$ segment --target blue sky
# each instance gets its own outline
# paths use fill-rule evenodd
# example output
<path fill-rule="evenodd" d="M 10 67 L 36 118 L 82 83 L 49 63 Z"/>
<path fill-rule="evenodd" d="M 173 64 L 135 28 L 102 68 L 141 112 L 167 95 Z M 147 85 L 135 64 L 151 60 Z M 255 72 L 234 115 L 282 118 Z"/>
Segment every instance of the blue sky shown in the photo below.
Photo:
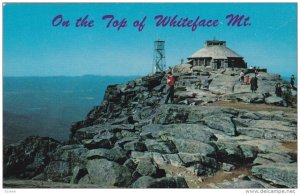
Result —
<path fill-rule="evenodd" d="M 204 42 L 211 39 L 226 40 L 227 46 L 243 56 L 248 64 L 268 68 L 269 72 L 285 75 L 296 74 L 297 70 L 297 3 L 291 3 L 247 3 L 224 4 L 216 3 L 200 3 L 178 4 L 155 3 L 149 4 L 125 3 L 102 4 L 6 4 L 3 8 L 3 76 L 44 76 L 65 75 L 70 76 L 90 74 L 101 75 L 145 75 L 151 72 L 153 59 L 153 41 L 159 38 L 166 41 L 166 56 L 167 66 L 173 66 L 180 63 L 181 58 L 185 59 L 204 46 Z M 216 27 L 199 27 L 194 31 L 189 28 L 156 27 L 154 17 L 157 15 L 187 17 L 194 20 L 198 15 L 202 19 L 218 19 L 220 24 Z M 251 25 L 246 27 L 229 27 L 225 18 L 229 14 L 236 14 L 249 16 Z M 116 19 L 128 19 L 127 27 L 119 30 L 115 28 L 104 28 L 108 21 L 103 21 L 101 17 L 108 14 L 114 15 Z M 94 20 L 94 28 L 75 28 L 75 20 L 87 15 Z M 70 27 L 53 27 L 51 23 L 54 17 L 61 13 L 65 19 L 70 21 Z M 140 32 L 132 26 L 133 21 L 140 20 L 147 15 L 144 29 Z"/>

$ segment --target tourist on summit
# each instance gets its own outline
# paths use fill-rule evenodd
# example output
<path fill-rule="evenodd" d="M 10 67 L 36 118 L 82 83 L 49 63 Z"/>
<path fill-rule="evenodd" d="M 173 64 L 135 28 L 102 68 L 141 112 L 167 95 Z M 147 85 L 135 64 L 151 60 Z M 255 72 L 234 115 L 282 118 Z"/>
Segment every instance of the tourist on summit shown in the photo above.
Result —
<path fill-rule="evenodd" d="M 169 97 L 172 104 L 174 100 L 174 91 L 175 79 L 171 72 L 170 71 L 167 75 L 167 83 L 168 87 L 167 92 L 167 96 L 165 100 L 165 104 L 168 104 L 169 99 Z"/>
<path fill-rule="evenodd" d="M 253 78 L 251 78 L 250 85 L 252 93 L 255 92 L 256 92 L 256 91 L 258 87 L 257 78 L 255 73 Z"/>
<path fill-rule="evenodd" d="M 294 87 L 295 83 L 295 79 L 293 74 L 290 79 L 290 84 L 293 90 L 294 89 L 295 91 L 295 85 Z"/>
<path fill-rule="evenodd" d="M 289 84 L 284 91 L 283 94 L 283 98 L 286 104 L 285 104 L 287 108 L 290 104 L 291 107 L 293 107 L 292 98 L 291 87 Z"/>
<path fill-rule="evenodd" d="M 251 76 L 247 75 L 245 77 L 245 84 L 248 85 L 250 84 L 250 77 Z"/>
<path fill-rule="evenodd" d="M 203 89 L 208 90 L 209 88 L 209 86 L 212 80 L 211 78 L 211 74 L 209 73 L 207 78 L 204 79 L 203 88 Z"/>
<path fill-rule="evenodd" d="M 198 80 L 195 85 L 195 89 L 201 89 L 202 82 L 200 77 L 198 77 Z"/>
<path fill-rule="evenodd" d="M 282 95 L 282 85 L 280 83 L 276 83 L 275 88 L 275 92 L 276 96 L 281 97 Z"/>
<path fill-rule="evenodd" d="M 190 73 L 192 74 L 193 72 L 193 66 L 191 66 L 189 72 Z"/>
<path fill-rule="evenodd" d="M 244 71 L 242 70 L 240 74 L 239 80 L 243 85 L 244 81 Z"/>

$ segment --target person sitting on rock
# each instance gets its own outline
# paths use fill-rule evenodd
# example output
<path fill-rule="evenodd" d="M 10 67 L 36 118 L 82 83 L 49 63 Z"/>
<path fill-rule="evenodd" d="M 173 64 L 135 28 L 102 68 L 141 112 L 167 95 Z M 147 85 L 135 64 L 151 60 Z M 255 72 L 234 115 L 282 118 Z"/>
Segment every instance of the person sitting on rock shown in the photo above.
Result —
<path fill-rule="evenodd" d="M 258 87 L 257 78 L 255 73 L 254 76 L 251 80 L 250 82 L 250 86 L 252 93 L 254 92 L 255 93 Z"/>
<path fill-rule="evenodd" d="M 282 85 L 280 83 L 276 83 L 275 88 L 275 92 L 276 96 L 281 97 L 282 97 Z"/>
<path fill-rule="evenodd" d="M 167 75 L 167 83 L 168 87 L 167 91 L 167 95 L 165 100 L 165 104 L 168 104 L 169 98 L 172 104 L 174 100 L 174 91 L 175 79 L 171 72 L 170 71 Z"/>

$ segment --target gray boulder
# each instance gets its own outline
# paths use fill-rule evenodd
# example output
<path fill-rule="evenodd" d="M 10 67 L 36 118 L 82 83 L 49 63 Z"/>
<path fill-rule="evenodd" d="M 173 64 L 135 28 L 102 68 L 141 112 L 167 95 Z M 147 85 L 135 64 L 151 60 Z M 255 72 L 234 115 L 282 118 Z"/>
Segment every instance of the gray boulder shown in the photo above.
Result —
<path fill-rule="evenodd" d="M 146 157 L 144 158 L 140 158 L 138 164 L 136 168 L 136 171 L 140 174 L 144 176 L 149 176 L 156 177 L 158 174 L 158 170 L 159 170 L 157 165 L 153 160 L 152 158 Z"/>
<path fill-rule="evenodd" d="M 59 142 L 51 138 L 31 136 L 20 142 L 3 147 L 3 176 L 5 177 L 14 176 L 20 178 L 31 178 L 41 173 L 45 167 L 50 161 L 50 157 L 56 150 L 60 146 Z"/>
<path fill-rule="evenodd" d="M 297 169 L 297 163 L 290 163 L 292 164 L 284 163 L 275 163 L 271 165 L 268 164 L 264 165 L 253 166 L 252 169 L 252 174 L 257 177 L 266 181 L 271 182 L 276 185 L 280 187 L 297 188 L 297 171 L 294 170 Z"/>
<path fill-rule="evenodd" d="M 191 71 L 192 65 L 190 64 L 181 64 L 174 66 L 173 71 L 173 73 L 177 73 L 182 74 L 190 73 Z"/>
<path fill-rule="evenodd" d="M 177 148 L 179 152 L 191 153 L 195 153 L 195 154 L 199 153 L 203 156 L 210 156 L 215 157 L 216 155 L 216 151 L 214 147 L 208 144 L 200 142 L 200 141 L 191 140 L 179 139 L 174 138 L 173 141 Z"/>
<path fill-rule="evenodd" d="M 180 123 L 184 123 L 187 121 L 188 117 L 188 111 L 183 107 L 181 107 L 177 105 L 162 105 L 157 111 L 155 115 L 154 122 L 156 124 L 167 124 Z"/>
<path fill-rule="evenodd" d="M 157 180 L 156 181 L 153 187 L 151 188 L 188 188 L 188 186 L 184 178 L 182 177 L 165 177 L 161 178 Z"/>
<path fill-rule="evenodd" d="M 265 99 L 265 103 L 267 104 L 280 105 L 278 106 L 283 105 L 283 99 L 279 97 L 275 96 L 271 96 L 266 98 Z"/>
<path fill-rule="evenodd" d="M 89 160 L 87 163 L 86 167 L 90 178 L 92 183 L 95 184 L 107 187 L 111 187 L 115 186 L 122 187 L 127 187 L 131 184 L 132 180 L 130 170 L 127 168 L 117 163 L 103 159 L 97 159 L 93 160 Z"/>
<path fill-rule="evenodd" d="M 237 87 L 238 83 L 237 85 L 238 76 L 234 76 L 217 74 L 217 75 L 214 76 L 212 81 L 210 85 L 209 86 L 209 90 L 214 93 L 219 94 L 226 94 L 234 92 L 239 92 L 242 90 L 238 90 Z"/>
<path fill-rule="evenodd" d="M 259 150 L 257 146 L 254 146 L 245 144 L 241 144 L 239 147 L 241 150 L 243 154 L 245 161 L 246 162 L 251 162 L 257 157 Z"/>
<path fill-rule="evenodd" d="M 242 135 L 245 135 L 250 137 L 264 139 L 264 135 L 265 131 L 264 130 L 259 128 L 245 127 L 237 127 L 237 132 Z"/>
<path fill-rule="evenodd" d="M 133 132 L 135 131 L 135 125 L 133 124 L 121 124 L 117 125 L 110 125 L 109 129 L 108 129 L 109 131 L 114 133 L 124 131 L 122 130 Z"/>
<path fill-rule="evenodd" d="M 73 132 L 72 136 L 72 140 L 80 142 L 85 139 L 91 139 L 96 135 L 100 134 L 106 131 L 110 128 L 110 126 L 106 124 L 96 124 L 98 125 L 94 125 L 86 127 L 82 127 Z"/>
<path fill-rule="evenodd" d="M 165 140 L 155 139 L 147 139 L 145 140 L 145 144 L 146 146 L 148 151 L 161 153 L 164 154 L 168 154 L 177 153 L 178 151 L 175 145 L 172 141 L 168 140 L 163 141 Z"/>
<path fill-rule="evenodd" d="M 59 161 L 60 160 L 69 162 L 73 168 L 78 164 L 83 163 L 85 158 L 84 157 L 84 156 L 88 151 L 89 150 L 82 145 L 78 144 L 76 145 L 67 145 L 59 147 L 56 150 L 52 155 L 51 153 L 51 160 L 55 161 Z"/>
<path fill-rule="evenodd" d="M 86 157 L 88 160 L 99 159 L 105 159 L 116 162 L 121 164 L 124 163 L 127 158 L 127 151 L 126 151 L 121 148 L 117 146 L 111 149 L 107 149 L 101 148 L 89 150 L 89 152 L 87 152 Z"/>
<path fill-rule="evenodd" d="M 147 149 L 146 145 L 142 142 L 138 141 L 131 141 L 133 142 L 129 142 L 125 144 L 124 145 L 124 149 L 130 151 L 146 151 Z"/>
<path fill-rule="evenodd" d="M 82 140 L 83 145 L 87 148 L 90 149 L 102 148 L 106 148 L 110 149 L 112 146 L 112 145 L 109 140 L 110 139 L 106 139 L 99 138 L 95 139 L 92 139 Z"/>
<path fill-rule="evenodd" d="M 67 183 L 71 181 L 72 171 L 72 169 L 70 163 L 66 161 L 51 161 L 44 170 L 43 172 L 44 176 L 44 179 L 49 180 L 51 180 L 57 182 L 65 182 Z"/>
<path fill-rule="evenodd" d="M 222 168 L 224 171 L 229 171 L 227 172 L 234 170 L 235 168 L 235 166 L 231 164 L 225 163 L 223 163 Z"/>
<path fill-rule="evenodd" d="M 200 164 L 203 166 L 207 166 L 209 168 L 217 170 L 219 169 L 219 165 L 216 159 L 210 157 L 204 156 L 198 153 L 199 154 L 185 153 L 178 153 L 178 155 L 182 161 L 184 166 L 188 167 L 190 166 L 194 166 Z"/>
<path fill-rule="evenodd" d="M 217 154 L 220 161 L 221 160 L 223 162 L 232 164 L 237 165 L 244 163 L 244 157 L 243 153 L 238 144 L 232 143 L 225 143 L 217 142 L 216 144 L 218 148 Z"/>
<path fill-rule="evenodd" d="M 132 184 L 132 187 L 135 188 L 151 188 L 155 183 L 155 179 L 153 177 L 147 176 L 143 176 L 141 177 Z"/>
<path fill-rule="evenodd" d="M 237 127 L 237 129 L 238 133 L 251 137 L 264 139 L 275 140 L 289 141 L 296 140 L 297 138 L 296 132 L 291 130 L 293 130 L 293 127 L 281 126 L 278 122 L 270 121 L 264 121 L 266 122 L 265 124 L 269 123 L 268 124 L 273 126 L 273 128 L 267 128 L 267 126 L 265 126 L 261 125 L 260 127 L 257 125 L 253 125 L 250 127 Z"/>
<path fill-rule="evenodd" d="M 206 125 L 213 129 L 215 129 L 221 131 L 230 136 L 235 136 L 237 135 L 236 128 L 235 124 L 232 121 L 231 115 L 222 114 L 220 115 L 214 115 L 207 117 L 206 116 L 203 120 Z"/>
<path fill-rule="evenodd" d="M 187 167 L 198 163 L 202 163 L 202 161 L 203 155 L 202 157 L 200 153 L 196 154 L 190 153 L 180 153 L 182 152 L 178 153 L 178 154 L 180 158 L 183 163 L 183 165 Z"/>
<path fill-rule="evenodd" d="M 247 119 L 253 120 L 257 120 L 261 119 L 258 115 L 252 112 L 245 111 L 241 111 L 239 117 L 244 120 Z"/>
<path fill-rule="evenodd" d="M 88 174 L 87 169 L 79 166 L 77 166 L 73 169 L 73 173 L 70 183 L 73 184 L 78 184 L 79 180 L 83 178 L 84 176 Z"/>
<path fill-rule="evenodd" d="M 48 180 L 64 182 L 70 182 L 71 180 L 71 176 L 75 173 L 71 170 L 79 166 L 83 166 L 85 162 L 85 155 L 88 150 L 81 145 L 66 145 L 64 146 L 58 147 L 55 152 L 51 154 L 50 158 L 50 162 L 39 176 L 34 177 L 35 180 Z"/>
<path fill-rule="evenodd" d="M 249 188 L 253 189 L 258 188 L 266 188 L 263 185 L 258 182 L 247 180 L 238 180 L 234 182 L 233 181 L 224 183 L 218 186 L 221 188 L 240 189 L 245 189 Z"/>
<path fill-rule="evenodd" d="M 213 169 L 203 165 L 201 163 L 197 164 L 191 166 L 186 169 L 191 172 L 195 175 L 198 176 L 202 176 L 213 175 L 216 171 Z"/>
<path fill-rule="evenodd" d="M 229 94 L 225 96 L 224 95 L 224 100 L 239 101 L 239 102 L 252 103 L 264 103 L 264 96 L 263 94 L 258 92 L 256 93 L 251 93 L 250 91 L 250 86 L 248 86 L 249 88 L 248 88 L 242 92 L 241 93 Z"/>
<path fill-rule="evenodd" d="M 162 137 L 163 136 L 168 138 L 172 137 L 172 139 L 177 138 L 192 140 L 200 141 L 203 142 L 216 141 L 217 137 L 213 134 L 207 126 L 200 124 L 179 124 L 181 125 L 176 124 L 172 124 L 170 125 L 163 125 L 162 129 L 163 130 L 159 131 L 158 136 Z"/>
<path fill-rule="evenodd" d="M 115 145 L 117 145 L 123 148 L 125 147 L 123 146 L 127 143 L 134 141 L 139 141 L 140 139 L 138 136 L 124 137 L 121 135 L 119 136 L 121 136 L 119 140 L 117 141 L 116 141 Z"/>
<path fill-rule="evenodd" d="M 184 178 L 182 177 L 166 177 L 158 179 L 155 179 L 151 177 L 147 176 L 142 176 L 136 181 L 132 184 L 132 187 L 135 188 L 188 188 L 188 186 Z"/>
<path fill-rule="evenodd" d="M 137 164 L 132 158 L 130 158 L 126 160 L 123 165 L 133 172 L 136 170 Z"/>
<path fill-rule="evenodd" d="M 169 164 L 173 166 L 180 167 L 180 166 L 184 166 L 184 164 L 180 157 L 179 158 L 178 154 L 164 154 L 163 157 L 165 161 Z"/>
<path fill-rule="evenodd" d="M 295 162 L 291 157 L 289 154 L 285 153 L 280 153 L 282 154 L 276 153 L 270 153 L 264 154 L 260 153 L 262 154 L 258 154 L 256 158 L 253 162 L 253 164 L 261 164 L 284 163 L 290 163 Z"/>
<path fill-rule="evenodd" d="M 87 174 L 81 178 L 78 182 L 79 186 L 81 184 L 92 184 L 92 182 L 90 176 Z"/>

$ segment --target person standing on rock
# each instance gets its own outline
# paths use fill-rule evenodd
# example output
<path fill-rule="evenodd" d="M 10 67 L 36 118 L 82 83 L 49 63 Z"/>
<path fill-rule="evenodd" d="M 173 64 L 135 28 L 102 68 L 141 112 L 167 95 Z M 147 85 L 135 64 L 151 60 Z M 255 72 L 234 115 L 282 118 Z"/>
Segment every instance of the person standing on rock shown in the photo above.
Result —
<path fill-rule="evenodd" d="M 170 71 L 167 75 L 167 83 L 168 87 L 166 101 L 165 99 L 165 104 L 168 104 L 169 98 L 172 104 L 174 100 L 174 91 L 175 79 L 171 72 Z"/>
<path fill-rule="evenodd" d="M 275 88 L 275 93 L 277 97 L 282 97 L 282 85 L 280 83 L 276 83 Z"/>
<path fill-rule="evenodd" d="M 283 94 L 283 98 L 286 104 L 285 103 L 286 107 L 290 106 L 293 107 L 292 98 L 291 87 L 289 84 L 284 91 Z"/>
<path fill-rule="evenodd" d="M 293 74 L 290 79 L 290 82 L 291 88 L 295 90 L 295 85 L 294 87 L 295 83 L 295 79 Z"/>
<path fill-rule="evenodd" d="M 240 74 L 239 80 L 241 83 L 242 85 L 244 82 L 244 71 L 242 70 Z"/>
<path fill-rule="evenodd" d="M 245 84 L 248 85 L 250 84 L 250 77 L 251 76 L 247 75 L 245 77 Z"/>
<path fill-rule="evenodd" d="M 198 77 L 198 80 L 195 85 L 195 89 L 201 89 L 202 82 L 200 77 Z"/>
<path fill-rule="evenodd" d="M 258 87 L 257 78 L 255 73 L 254 76 L 251 80 L 250 83 L 250 85 L 252 93 L 254 92 L 255 93 Z"/>

